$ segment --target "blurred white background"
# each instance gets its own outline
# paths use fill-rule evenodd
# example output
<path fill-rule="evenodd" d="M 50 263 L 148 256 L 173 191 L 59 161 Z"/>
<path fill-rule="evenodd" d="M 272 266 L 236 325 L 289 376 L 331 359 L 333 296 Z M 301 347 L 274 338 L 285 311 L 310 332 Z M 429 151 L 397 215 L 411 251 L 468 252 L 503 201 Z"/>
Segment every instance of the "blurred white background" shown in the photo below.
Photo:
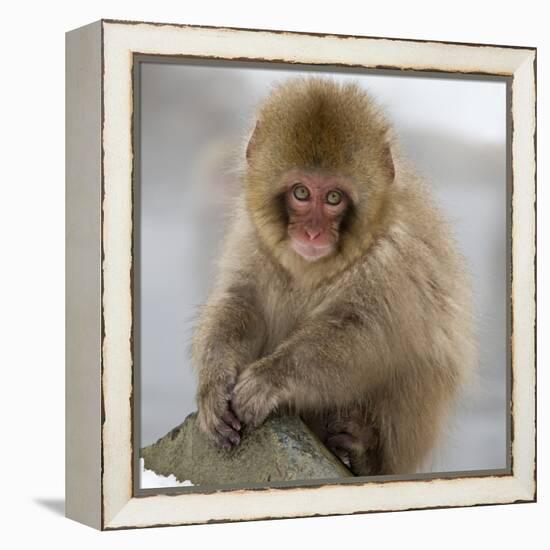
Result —
<path fill-rule="evenodd" d="M 196 409 L 195 398 L 196 382 L 189 360 L 189 346 L 198 306 L 206 301 L 226 221 L 229 198 L 238 192 L 239 182 L 232 170 L 242 155 L 243 142 L 252 123 L 256 105 L 268 94 L 273 84 L 304 72 L 264 68 L 230 68 L 220 65 L 189 65 L 146 62 L 142 64 L 141 87 L 141 367 L 141 446 L 154 442 Z M 438 200 L 450 220 L 473 277 L 478 318 L 480 357 L 480 377 L 453 417 L 446 438 L 428 466 L 433 472 L 506 468 L 506 91 L 505 82 L 356 73 L 322 73 L 328 78 L 359 81 L 385 109 L 401 137 L 403 148 L 432 186 Z"/>

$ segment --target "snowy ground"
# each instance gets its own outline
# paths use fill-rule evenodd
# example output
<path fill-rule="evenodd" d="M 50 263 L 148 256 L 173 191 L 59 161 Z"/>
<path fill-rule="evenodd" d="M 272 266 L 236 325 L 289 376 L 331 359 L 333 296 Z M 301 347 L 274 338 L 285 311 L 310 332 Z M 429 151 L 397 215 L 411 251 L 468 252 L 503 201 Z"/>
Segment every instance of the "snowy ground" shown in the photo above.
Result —
<path fill-rule="evenodd" d="M 140 458 L 140 487 L 143 489 L 149 488 L 183 486 L 194 486 L 188 479 L 182 482 L 178 481 L 174 475 L 164 476 L 158 474 L 151 470 L 146 469 L 144 465 L 144 459 Z"/>

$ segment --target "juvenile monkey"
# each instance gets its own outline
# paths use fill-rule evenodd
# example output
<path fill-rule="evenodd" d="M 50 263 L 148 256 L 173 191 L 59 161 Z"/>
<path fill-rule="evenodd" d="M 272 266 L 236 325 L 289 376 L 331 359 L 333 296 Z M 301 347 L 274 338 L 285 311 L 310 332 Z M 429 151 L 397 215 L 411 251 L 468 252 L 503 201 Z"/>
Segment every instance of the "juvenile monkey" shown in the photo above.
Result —
<path fill-rule="evenodd" d="M 287 410 L 299 414 L 328 447 L 358 475 L 412 473 L 418 469 L 435 442 L 452 401 L 475 363 L 470 291 L 463 263 L 445 222 L 425 186 L 400 157 L 389 124 L 366 92 L 354 84 L 339 84 L 327 79 L 293 79 L 275 89 L 259 110 L 256 126 L 247 148 L 243 177 L 243 190 L 225 246 L 216 285 L 200 317 L 192 345 L 193 360 L 199 375 L 198 404 L 200 428 L 216 443 L 228 449 L 239 444 L 242 425 L 258 426 L 273 411 Z"/>

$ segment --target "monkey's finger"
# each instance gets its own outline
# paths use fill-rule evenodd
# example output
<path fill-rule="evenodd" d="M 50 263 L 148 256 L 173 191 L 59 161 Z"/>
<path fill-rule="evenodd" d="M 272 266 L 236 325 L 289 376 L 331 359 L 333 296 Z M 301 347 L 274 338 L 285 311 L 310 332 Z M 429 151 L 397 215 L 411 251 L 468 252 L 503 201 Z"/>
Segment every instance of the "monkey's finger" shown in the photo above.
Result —
<path fill-rule="evenodd" d="M 367 457 L 365 449 L 359 440 L 347 434 L 338 434 L 327 439 L 327 447 L 356 475 L 365 475 L 369 471 L 367 467 Z"/>
<path fill-rule="evenodd" d="M 346 467 L 350 468 L 351 466 L 350 461 L 349 452 L 340 448 L 334 447 L 329 449 Z"/>
<path fill-rule="evenodd" d="M 217 448 L 220 448 L 227 451 L 231 450 L 234 446 L 230 440 L 222 435 L 216 432 L 217 433 L 213 434 L 210 438 Z"/>
<path fill-rule="evenodd" d="M 230 450 L 232 447 L 231 441 L 215 430 L 213 427 L 212 430 L 205 434 L 210 442 L 218 448 L 222 448 L 225 450 Z"/>
<path fill-rule="evenodd" d="M 349 453 L 340 449 L 335 449 L 334 453 L 337 457 L 347 468 L 351 468 L 350 456 Z"/>
<path fill-rule="evenodd" d="M 241 430 L 241 424 L 238 419 L 233 413 L 233 412 L 229 410 L 230 409 L 226 410 L 222 416 L 222 420 L 228 425 L 232 427 L 234 430 L 239 431 Z"/>
<path fill-rule="evenodd" d="M 220 423 L 216 425 L 216 429 L 217 433 L 232 444 L 237 446 L 240 442 L 240 434 L 224 422 L 220 422 Z"/>

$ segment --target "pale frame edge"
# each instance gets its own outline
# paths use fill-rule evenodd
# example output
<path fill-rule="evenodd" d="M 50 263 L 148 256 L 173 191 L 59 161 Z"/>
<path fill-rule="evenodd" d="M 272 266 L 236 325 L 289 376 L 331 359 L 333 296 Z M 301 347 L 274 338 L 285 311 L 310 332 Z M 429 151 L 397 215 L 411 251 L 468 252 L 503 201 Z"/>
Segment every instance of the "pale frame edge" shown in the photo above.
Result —
<path fill-rule="evenodd" d="M 103 201 L 102 208 L 103 288 L 102 399 L 104 414 L 102 429 L 102 529 L 112 529 L 252 519 L 359 513 L 363 512 L 532 501 L 536 498 L 535 399 L 535 226 L 536 50 L 442 44 L 383 39 L 333 37 L 224 29 L 133 24 L 104 21 L 102 25 L 103 69 Z M 513 128 L 512 147 L 514 191 L 512 197 L 513 219 L 513 276 L 512 289 L 514 309 L 512 338 L 513 370 L 514 437 L 512 443 L 513 475 L 425 481 L 401 481 L 352 485 L 330 485 L 314 488 L 247 490 L 207 494 L 160 495 L 132 498 L 131 349 L 131 228 L 132 150 L 131 131 L 132 99 L 131 74 L 133 52 L 166 55 L 190 55 L 244 59 L 268 59 L 309 63 L 342 64 L 376 67 L 487 73 L 513 76 L 512 97 Z"/>

